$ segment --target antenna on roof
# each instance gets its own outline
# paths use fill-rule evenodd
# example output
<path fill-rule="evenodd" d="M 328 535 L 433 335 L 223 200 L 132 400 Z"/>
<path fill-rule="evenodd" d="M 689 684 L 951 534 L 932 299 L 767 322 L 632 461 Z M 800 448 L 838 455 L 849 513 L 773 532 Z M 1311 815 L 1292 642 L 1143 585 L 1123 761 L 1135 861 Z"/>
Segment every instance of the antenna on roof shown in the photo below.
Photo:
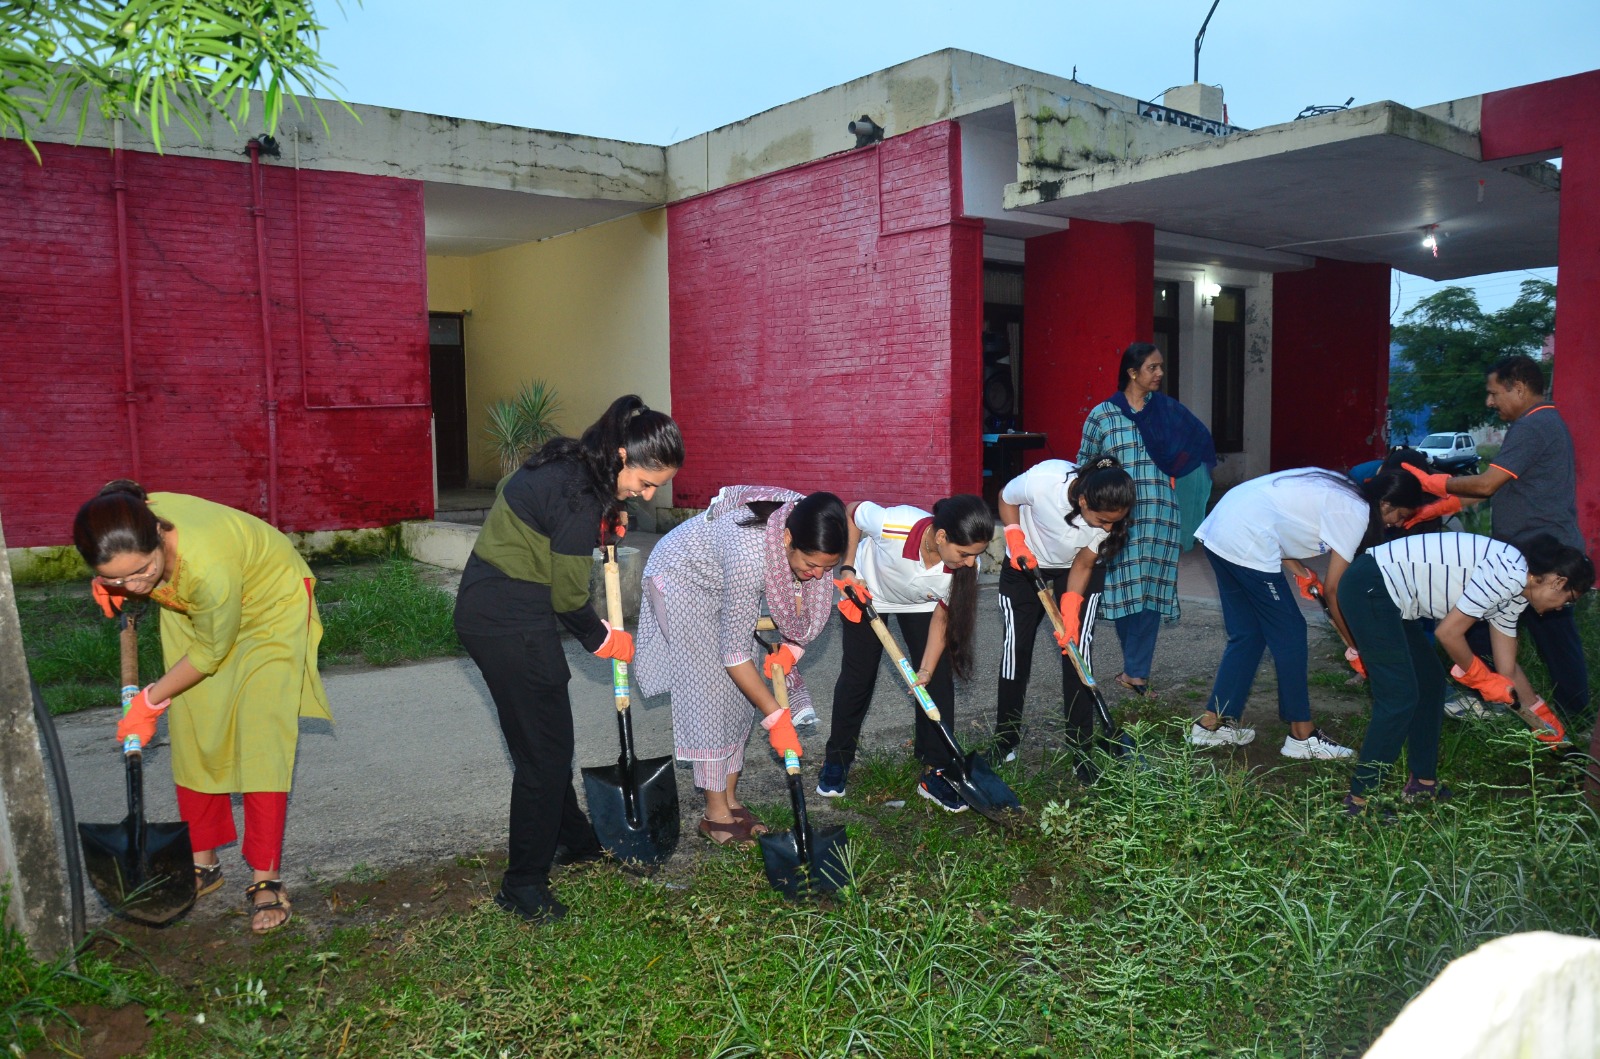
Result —
<path fill-rule="evenodd" d="M 1202 45 L 1209 22 L 1221 0 L 1213 0 L 1210 10 L 1195 39 L 1194 46 L 1194 67 L 1193 82 L 1198 84 L 1200 80 L 1199 69 L 1199 62 Z"/>

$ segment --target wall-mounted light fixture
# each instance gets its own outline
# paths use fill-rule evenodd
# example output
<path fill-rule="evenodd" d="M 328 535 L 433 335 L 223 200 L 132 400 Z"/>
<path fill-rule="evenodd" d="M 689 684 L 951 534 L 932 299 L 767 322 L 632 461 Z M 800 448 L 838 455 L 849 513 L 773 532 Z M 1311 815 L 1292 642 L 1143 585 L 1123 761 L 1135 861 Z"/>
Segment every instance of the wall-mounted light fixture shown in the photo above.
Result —
<path fill-rule="evenodd" d="M 1202 297 L 1202 304 L 1207 307 L 1213 306 L 1215 300 L 1220 294 L 1222 289 L 1220 285 L 1212 281 L 1206 280 L 1199 285 L 1199 291 Z"/>
<path fill-rule="evenodd" d="M 881 141 L 884 136 L 884 129 L 876 124 L 868 115 L 863 114 L 860 118 L 848 124 L 848 131 L 856 137 L 856 147 L 860 147 Z"/>

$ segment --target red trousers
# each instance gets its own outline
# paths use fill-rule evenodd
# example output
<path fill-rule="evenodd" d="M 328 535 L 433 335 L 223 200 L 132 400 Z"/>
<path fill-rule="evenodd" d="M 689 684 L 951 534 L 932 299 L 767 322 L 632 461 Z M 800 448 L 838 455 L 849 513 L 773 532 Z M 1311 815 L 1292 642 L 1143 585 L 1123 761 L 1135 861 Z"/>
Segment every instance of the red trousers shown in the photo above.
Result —
<path fill-rule="evenodd" d="M 287 792 L 247 792 L 243 795 L 245 831 L 241 852 L 248 865 L 256 871 L 275 872 L 280 868 L 286 816 Z M 192 849 L 198 851 L 213 850 L 237 838 L 230 794 L 201 793 L 177 784 L 176 790 L 179 815 L 189 826 Z"/>

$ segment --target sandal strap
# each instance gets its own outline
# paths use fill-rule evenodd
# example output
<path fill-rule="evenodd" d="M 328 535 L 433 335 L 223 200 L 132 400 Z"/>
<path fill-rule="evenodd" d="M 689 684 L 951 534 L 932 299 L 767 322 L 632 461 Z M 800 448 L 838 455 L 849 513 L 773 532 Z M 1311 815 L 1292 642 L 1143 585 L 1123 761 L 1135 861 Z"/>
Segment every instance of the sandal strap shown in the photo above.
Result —
<path fill-rule="evenodd" d="M 255 894 L 265 891 L 269 891 L 276 895 L 281 895 L 283 888 L 282 880 L 272 879 L 253 883 L 244 890 L 245 898 L 253 898 Z M 260 907 L 270 907 L 268 904 Z"/>

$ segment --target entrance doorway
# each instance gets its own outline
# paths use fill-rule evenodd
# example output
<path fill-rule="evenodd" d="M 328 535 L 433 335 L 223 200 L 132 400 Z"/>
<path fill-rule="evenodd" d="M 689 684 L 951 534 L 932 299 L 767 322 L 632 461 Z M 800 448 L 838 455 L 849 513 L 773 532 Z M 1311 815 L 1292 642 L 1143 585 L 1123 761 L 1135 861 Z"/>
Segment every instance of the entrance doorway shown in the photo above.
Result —
<path fill-rule="evenodd" d="M 464 316 L 459 313 L 430 313 L 430 371 L 436 450 L 437 484 L 439 489 L 458 489 L 466 486 L 468 478 L 468 450 L 466 400 L 466 377 L 464 347 Z"/>

